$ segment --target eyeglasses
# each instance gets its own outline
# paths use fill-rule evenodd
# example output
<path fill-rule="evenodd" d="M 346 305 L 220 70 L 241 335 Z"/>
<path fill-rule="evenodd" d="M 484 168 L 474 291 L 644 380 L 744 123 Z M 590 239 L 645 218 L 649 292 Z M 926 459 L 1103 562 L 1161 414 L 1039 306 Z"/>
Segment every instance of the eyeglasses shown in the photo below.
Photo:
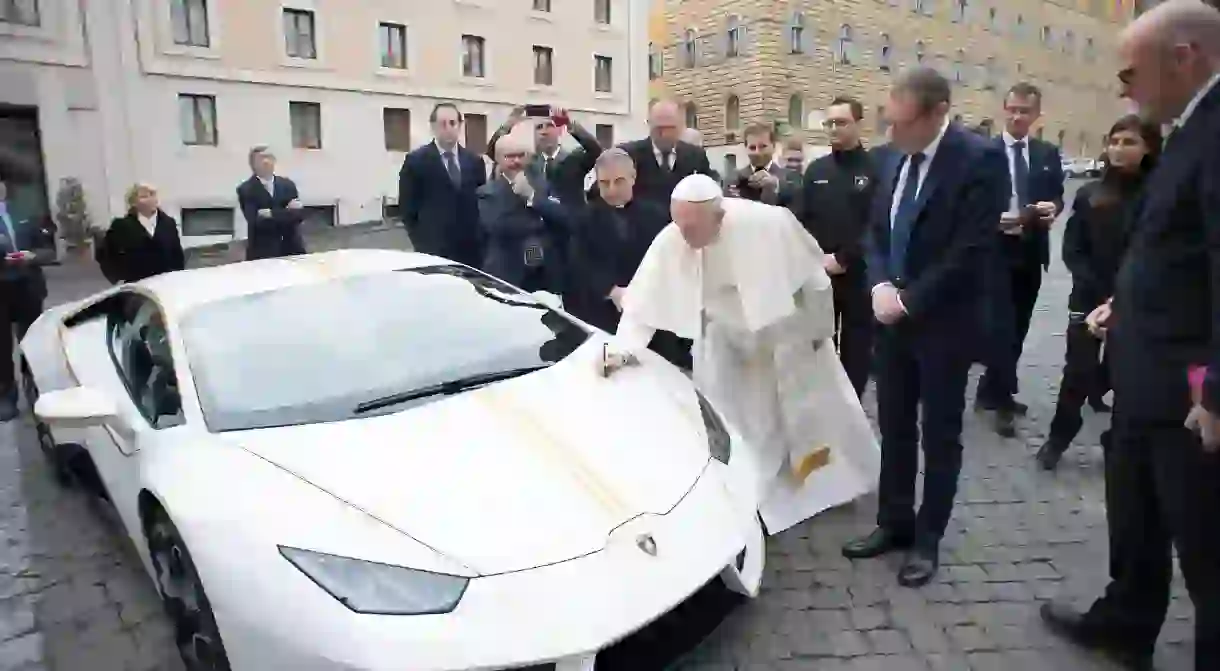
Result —
<path fill-rule="evenodd" d="M 849 126 L 852 122 L 846 119 L 836 118 L 824 120 L 822 124 L 824 128 L 844 128 Z"/>

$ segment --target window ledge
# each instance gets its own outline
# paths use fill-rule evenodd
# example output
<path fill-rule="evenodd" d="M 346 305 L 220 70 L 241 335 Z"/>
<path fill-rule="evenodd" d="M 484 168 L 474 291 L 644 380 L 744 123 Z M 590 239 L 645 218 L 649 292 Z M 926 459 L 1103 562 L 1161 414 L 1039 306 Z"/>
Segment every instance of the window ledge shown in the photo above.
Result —
<path fill-rule="evenodd" d="M 490 87 L 494 84 L 485 77 L 463 76 L 460 77 L 459 81 L 462 85 L 481 87 Z"/>
<path fill-rule="evenodd" d="M 4 22 L 0 24 L 0 36 L 12 37 L 52 42 L 55 42 L 55 35 L 48 25 L 42 24 L 33 26 L 29 25 Z"/>
<path fill-rule="evenodd" d="M 410 79 L 414 77 L 414 72 L 409 68 L 394 68 L 379 66 L 376 71 L 377 76 L 392 79 Z"/>
<path fill-rule="evenodd" d="M 612 92 L 594 92 L 594 99 L 605 100 L 615 100 L 619 97 Z"/>
<path fill-rule="evenodd" d="M 552 13 L 535 10 L 531 10 L 529 17 L 530 19 L 544 22 L 553 23 L 555 20 Z M 458 2 L 462 2 L 462 0 L 455 0 Z"/>
<path fill-rule="evenodd" d="M 217 49 L 213 46 L 204 47 L 200 46 L 182 45 L 174 43 L 163 47 L 160 51 L 164 55 L 216 60 L 220 59 L 221 55 Z"/>
<path fill-rule="evenodd" d="M 319 59 L 309 59 L 286 56 L 281 61 L 281 65 L 285 67 L 321 71 L 325 71 L 330 69 L 326 64 Z"/>
<path fill-rule="evenodd" d="M 547 85 L 535 84 L 527 87 L 526 91 L 532 93 L 552 93 L 556 91 L 555 85 Z"/>

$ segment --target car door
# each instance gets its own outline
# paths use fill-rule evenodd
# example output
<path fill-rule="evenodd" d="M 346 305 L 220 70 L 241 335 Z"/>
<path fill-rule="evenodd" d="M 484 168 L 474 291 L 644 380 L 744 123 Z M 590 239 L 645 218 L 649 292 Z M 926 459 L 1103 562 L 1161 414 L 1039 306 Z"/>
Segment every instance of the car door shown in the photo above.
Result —
<path fill-rule="evenodd" d="M 89 452 L 104 486 L 128 530 L 137 533 L 140 528 L 138 508 L 140 450 L 159 434 L 185 425 L 178 391 L 177 372 L 168 342 L 164 316 L 154 300 L 136 291 L 121 291 L 105 299 L 92 310 L 91 317 L 64 329 L 65 355 L 78 384 L 104 392 L 113 399 L 122 419 L 113 425 L 86 429 L 82 443 Z"/>

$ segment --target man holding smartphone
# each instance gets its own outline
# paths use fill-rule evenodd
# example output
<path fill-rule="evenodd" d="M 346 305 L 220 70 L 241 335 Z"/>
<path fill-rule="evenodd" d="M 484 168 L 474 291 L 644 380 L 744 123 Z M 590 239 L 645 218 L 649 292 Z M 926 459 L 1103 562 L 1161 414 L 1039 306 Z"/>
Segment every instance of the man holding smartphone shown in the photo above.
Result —
<path fill-rule="evenodd" d="M 56 254 L 53 236 L 49 236 L 31 220 L 20 218 L 9 206 L 7 185 L 0 179 L 0 281 L 0 422 L 11 420 L 18 416 L 18 392 L 14 363 L 13 350 L 34 320 L 41 314 L 46 294 L 46 285 L 41 266 L 54 260 Z"/>
<path fill-rule="evenodd" d="M 602 149 L 594 135 L 571 117 L 567 110 L 544 104 L 533 104 L 515 107 L 508 120 L 490 137 L 486 153 L 496 161 L 496 144 L 520 124 L 528 120 L 534 122 L 534 153 L 525 167 L 530 175 L 544 178 L 549 186 L 549 191 L 567 204 L 575 197 L 583 203 L 583 180 L 588 170 L 578 171 L 570 168 L 571 162 L 565 160 L 573 153 L 561 145 L 565 132 L 569 133 L 584 152 L 591 154 L 594 160 Z"/>
<path fill-rule="evenodd" d="M 988 328 L 983 356 L 987 371 L 980 381 L 976 399 L 976 409 L 996 411 L 995 426 L 997 433 L 1005 437 L 1015 437 L 1015 416 L 1024 414 L 1028 407 L 1013 398 L 1017 391 L 1017 368 L 1041 284 L 1043 271 L 1050 265 L 1049 229 L 1063 208 L 1063 178 L 1061 157 L 1056 146 L 1030 136 L 1030 130 L 1040 117 L 1042 97 L 1040 89 L 1030 83 L 1020 82 L 1011 87 L 1004 98 L 1006 130 L 995 142 L 1003 148 L 1008 158 L 1010 190 L 1009 207 L 999 221 L 998 263 L 987 262 L 986 278 L 989 284 L 981 317 Z"/>

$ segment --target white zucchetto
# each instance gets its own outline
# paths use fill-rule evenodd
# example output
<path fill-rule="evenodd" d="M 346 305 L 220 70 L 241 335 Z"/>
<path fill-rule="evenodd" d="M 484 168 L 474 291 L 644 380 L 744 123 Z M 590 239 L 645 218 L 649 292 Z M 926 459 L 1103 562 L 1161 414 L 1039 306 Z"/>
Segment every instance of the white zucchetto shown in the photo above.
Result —
<path fill-rule="evenodd" d="M 671 197 L 674 201 L 698 203 L 711 201 L 723 196 L 721 188 L 713 178 L 703 174 L 693 174 L 684 178 L 675 186 Z"/>

